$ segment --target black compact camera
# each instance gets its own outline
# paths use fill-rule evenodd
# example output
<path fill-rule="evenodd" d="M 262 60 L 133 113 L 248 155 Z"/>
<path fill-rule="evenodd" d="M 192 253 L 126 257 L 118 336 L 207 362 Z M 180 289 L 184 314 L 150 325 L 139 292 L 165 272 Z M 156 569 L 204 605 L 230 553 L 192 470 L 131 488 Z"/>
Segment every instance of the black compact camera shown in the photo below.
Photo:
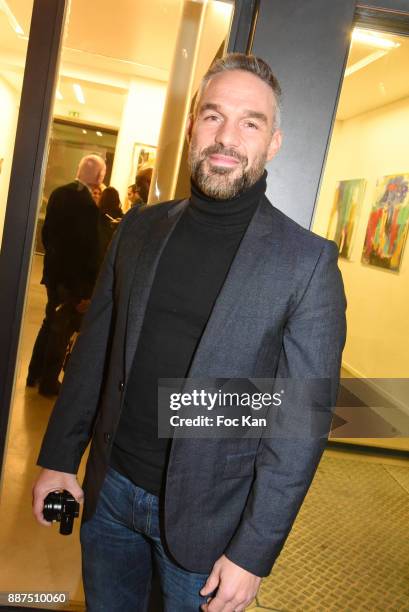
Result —
<path fill-rule="evenodd" d="M 60 522 L 60 534 L 65 535 L 71 534 L 73 526 L 74 518 L 79 517 L 79 504 L 71 494 L 68 491 L 64 490 L 59 492 L 52 492 L 48 494 L 44 501 L 43 513 L 45 520 L 52 522 L 55 521 Z"/>

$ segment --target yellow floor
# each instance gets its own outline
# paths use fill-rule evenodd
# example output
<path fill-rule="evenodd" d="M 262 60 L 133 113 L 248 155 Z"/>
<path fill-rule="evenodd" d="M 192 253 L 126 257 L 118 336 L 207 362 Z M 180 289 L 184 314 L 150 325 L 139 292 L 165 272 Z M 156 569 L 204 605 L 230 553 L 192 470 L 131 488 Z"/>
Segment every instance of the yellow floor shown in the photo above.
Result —
<path fill-rule="evenodd" d="M 409 611 L 409 461 L 397 458 L 355 453 L 333 449 L 326 451 L 309 493 L 286 545 L 270 576 L 264 580 L 257 599 L 251 607 L 252 611 L 278 610 L 285 612 L 378 610 Z M 59 536 L 57 526 L 48 529 L 38 526 L 31 515 L 31 487 L 37 471 L 35 463 L 44 430 L 53 402 L 40 397 L 35 390 L 25 388 L 26 371 L 33 343 L 42 319 L 45 300 L 45 290 L 40 284 L 41 258 L 35 257 L 20 352 L 20 363 L 17 375 L 0 506 L 0 591 L 46 591 L 69 592 L 72 610 L 83 610 L 83 593 L 80 575 L 80 551 L 78 539 L 79 520 L 71 537 Z"/>

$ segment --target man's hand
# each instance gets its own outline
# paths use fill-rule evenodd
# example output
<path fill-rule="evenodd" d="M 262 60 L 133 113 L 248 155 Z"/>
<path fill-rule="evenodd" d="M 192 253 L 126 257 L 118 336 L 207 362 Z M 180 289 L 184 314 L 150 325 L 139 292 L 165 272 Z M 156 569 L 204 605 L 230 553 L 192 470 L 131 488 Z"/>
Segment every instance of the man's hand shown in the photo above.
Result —
<path fill-rule="evenodd" d="M 77 502 L 82 503 L 84 495 L 82 490 L 77 481 L 75 474 L 66 473 L 47 469 L 42 469 L 40 474 L 33 487 L 33 502 L 32 504 L 34 516 L 41 525 L 50 526 L 51 522 L 45 520 L 43 514 L 44 499 L 49 493 L 58 490 L 66 490 L 70 492 Z"/>
<path fill-rule="evenodd" d="M 243 612 L 248 605 L 252 602 L 256 595 L 261 581 L 261 578 L 247 571 L 231 561 L 223 554 L 215 563 L 209 576 L 204 586 L 199 593 L 203 596 L 207 596 L 217 588 L 217 594 L 208 602 L 200 607 L 205 612 Z"/>

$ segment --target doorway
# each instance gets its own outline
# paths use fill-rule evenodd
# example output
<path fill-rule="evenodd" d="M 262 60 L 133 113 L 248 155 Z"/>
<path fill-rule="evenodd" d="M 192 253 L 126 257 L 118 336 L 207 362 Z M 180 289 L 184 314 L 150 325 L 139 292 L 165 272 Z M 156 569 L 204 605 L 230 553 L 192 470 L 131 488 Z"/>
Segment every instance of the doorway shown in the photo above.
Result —
<path fill-rule="evenodd" d="M 332 440 L 409 452 L 409 333 L 405 324 L 409 290 L 409 256 L 407 242 L 409 227 L 409 173 L 406 142 L 409 135 L 409 85 L 405 76 L 409 69 L 409 37 L 377 28 L 361 27 L 358 21 L 352 32 L 352 39 L 325 169 L 312 226 L 313 231 L 335 241 L 339 248 L 339 264 L 343 277 L 348 302 L 347 315 L 348 336 L 343 355 L 343 400 L 352 400 L 356 411 L 362 410 L 361 425 L 351 423 L 337 429 Z"/>

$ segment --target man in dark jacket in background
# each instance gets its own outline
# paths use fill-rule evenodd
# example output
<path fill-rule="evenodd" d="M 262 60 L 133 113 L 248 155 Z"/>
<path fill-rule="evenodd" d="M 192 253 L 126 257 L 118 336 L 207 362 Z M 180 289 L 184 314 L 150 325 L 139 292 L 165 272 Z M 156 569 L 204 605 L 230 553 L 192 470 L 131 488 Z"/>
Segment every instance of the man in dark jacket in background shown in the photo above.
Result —
<path fill-rule="evenodd" d="M 54 190 L 49 198 L 42 236 L 45 252 L 42 282 L 46 286 L 48 299 L 44 319 L 36 340 L 28 371 L 27 386 L 33 387 L 38 384 L 40 394 L 50 396 L 58 394 L 59 386 L 58 377 L 62 367 L 68 342 L 74 331 L 78 329 L 82 313 L 86 310 L 93 288 L 99 267 L 98 223 L 99 213 L 91 194 L 91 189 L 103 182 L 106 169 L 104 160 L 96 155 L 88 155 L 81 159 L 75 181 Z"/>

